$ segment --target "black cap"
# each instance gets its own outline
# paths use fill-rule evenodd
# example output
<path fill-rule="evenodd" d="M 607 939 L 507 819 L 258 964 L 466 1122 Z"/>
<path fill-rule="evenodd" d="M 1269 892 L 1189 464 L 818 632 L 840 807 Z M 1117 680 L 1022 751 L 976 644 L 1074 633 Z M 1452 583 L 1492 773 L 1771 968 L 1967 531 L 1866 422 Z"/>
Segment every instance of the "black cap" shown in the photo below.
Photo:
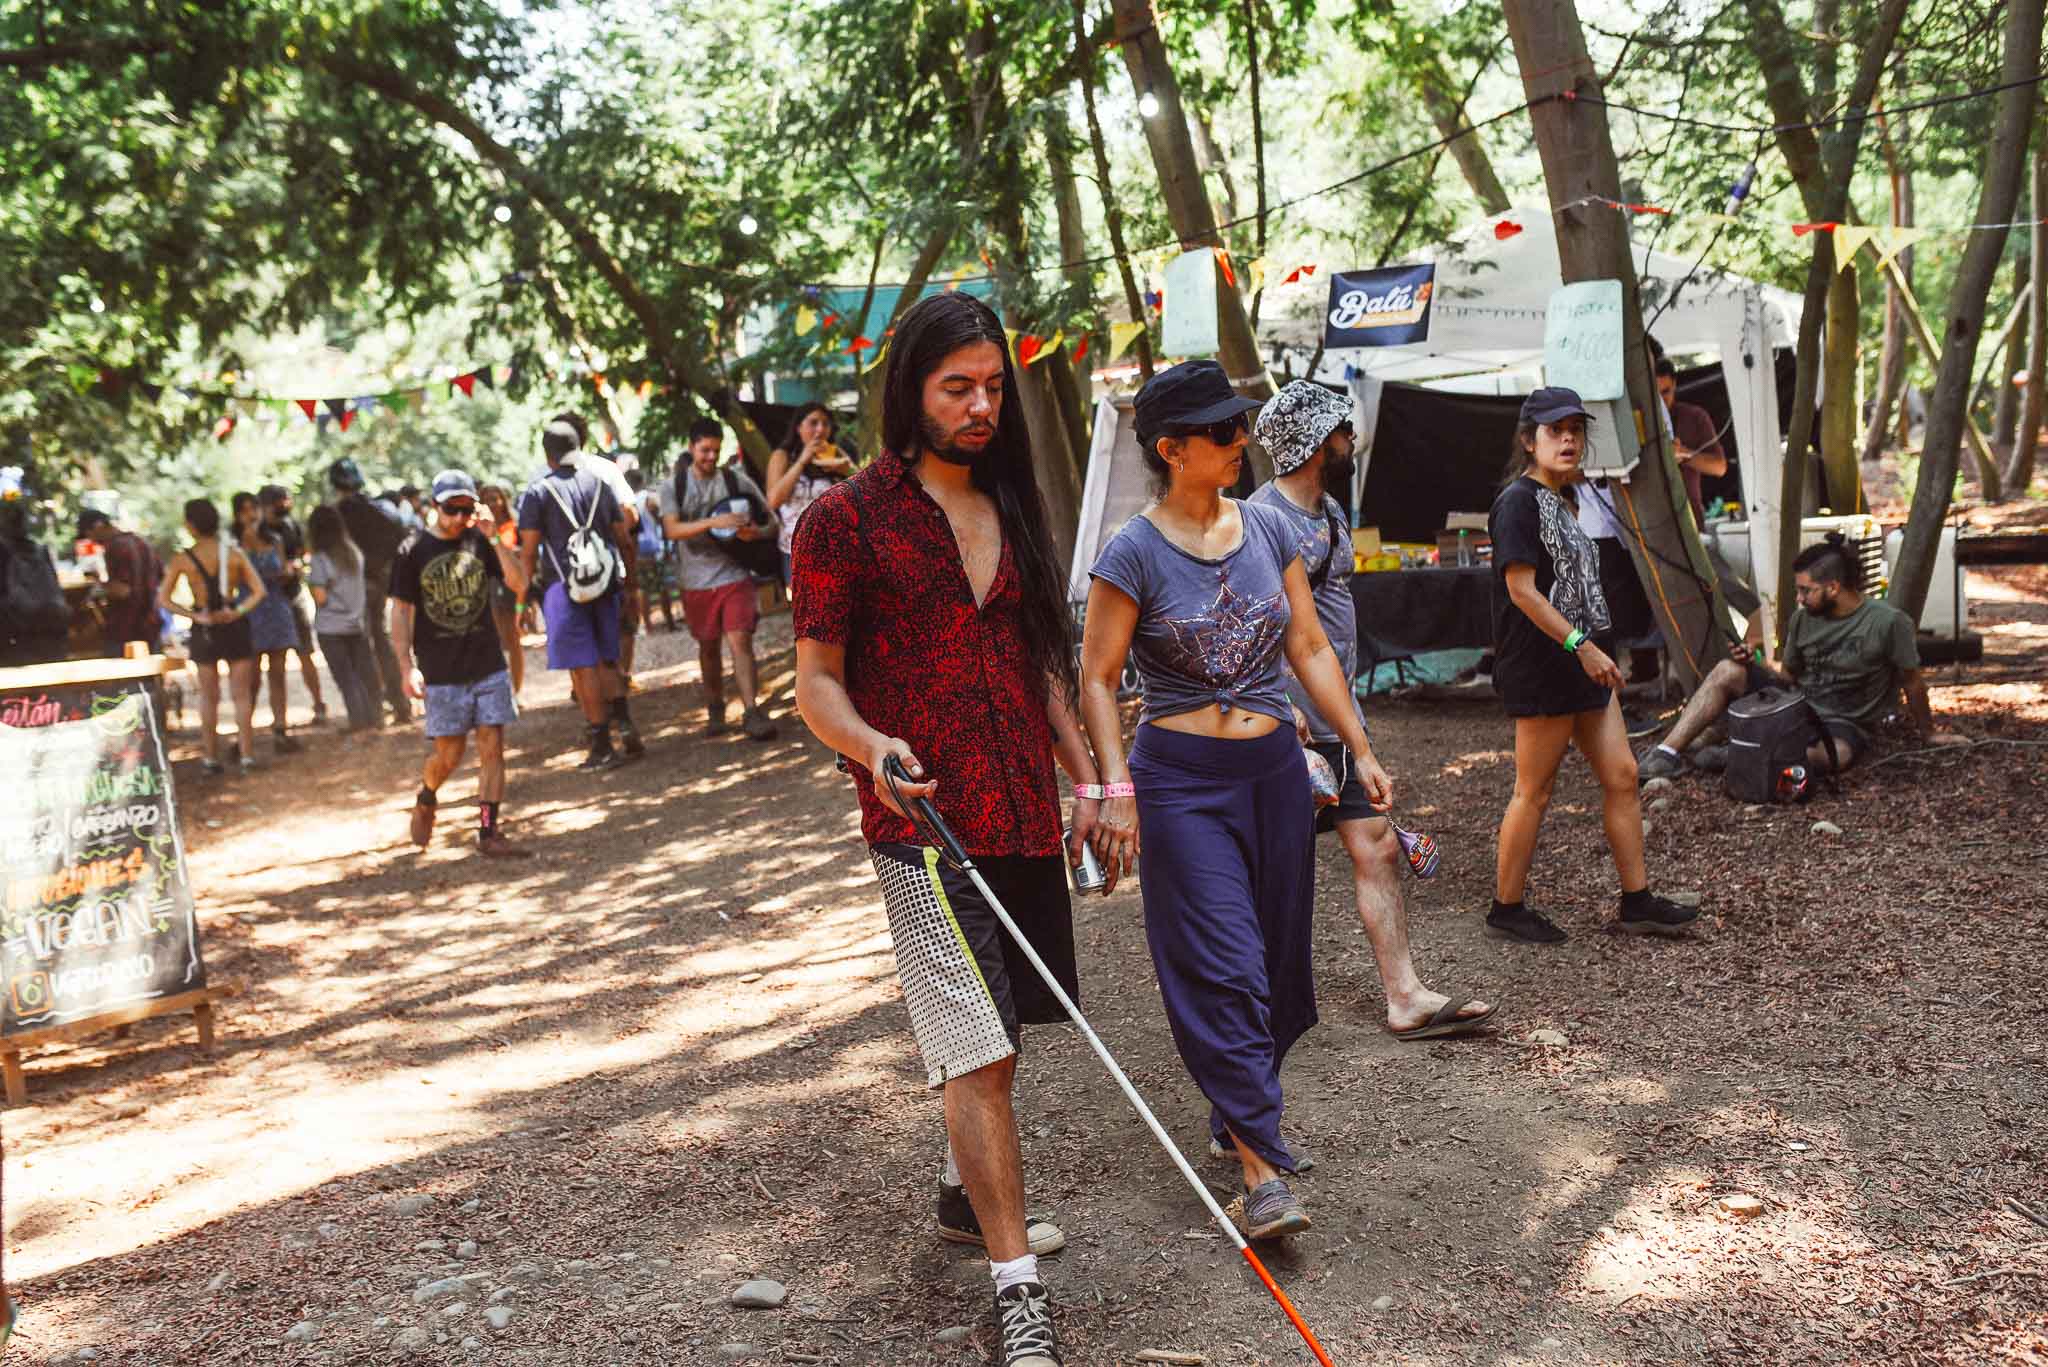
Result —
<path fill-rule="evenodd" d="M 365 481 L 355 462 L 348 458 L 337 459 L 329 468 L 328 475 L 330 483 L 336 490 L 346 493 L 363 490 Z"/>
<path fill-rule="evenodd" d="M 1596 416 L 1585 408 L 1577 391 L 1562 387 L 1545 387 L 1537 389 L 1526 398 L 1520 409 L 1519 423 L 1546 425 L 1555 423 L 1567 417 L 1577 416 L 1593 422 Z"/>
<path fill-rule="evenodd" d="M 92 529 L 101 523 L 111 521 L 107 513 L 95 508 L 87 507 L 80 511 L 77 521 L 77 537 L 88 538 Z"/>
<path fill-rule="evenodd" d="M 1258 410 L 1263 401 L 1241 397 L 1232 387 L 1222 366 L 1213 360 L 1186 361 L 1158 373 L 1140 389 L 1134 401 L 1135 425 L 1144 434 L 1165 434 L 1177 429 L 1191 429 Z"/>

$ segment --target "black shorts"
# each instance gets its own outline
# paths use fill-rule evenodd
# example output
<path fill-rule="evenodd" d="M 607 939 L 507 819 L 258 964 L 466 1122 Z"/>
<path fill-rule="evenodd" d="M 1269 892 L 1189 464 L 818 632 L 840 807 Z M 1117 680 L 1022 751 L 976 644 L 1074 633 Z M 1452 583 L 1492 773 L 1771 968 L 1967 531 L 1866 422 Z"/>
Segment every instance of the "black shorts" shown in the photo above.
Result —
<path fill-rule="evenodd" d="M 1372 809 L 1367 795 L 1356 775 L 1355 766 L 1342 742 L 1311 742 L 1308 748 L 1323 757 L 1340 780 L 1337 803 L 1318 809 L 1315 828 L 1318 834 L 1334 830 L 1339 821 L 1371 819 L 1383 815 Z"/>
<path fill-rule="evenodd" d="M 1021 1046 L 1021 1025 L 1066 1021 L 1065 1012 L 967 877 L 944 864 L 935 850 L 904 844 L 884 844 L 870 848 L 888 914 L 903 993 L 931 1088 L 1012 1056 Z M 985 856 L 974 861 L 983 878 L 1068 996 L 1079 1004 L 1079 988 L 1065 863 L 1060 856 Z"/>
<path fill-rule="evenodd" d="M 252 659 L 256 654 L 253 645 L 252 629 L 248 618 L 244 616 L 222 624 L 194 624 L 188 638 L 188 654 L 193 663 L 204 665 Z"/>

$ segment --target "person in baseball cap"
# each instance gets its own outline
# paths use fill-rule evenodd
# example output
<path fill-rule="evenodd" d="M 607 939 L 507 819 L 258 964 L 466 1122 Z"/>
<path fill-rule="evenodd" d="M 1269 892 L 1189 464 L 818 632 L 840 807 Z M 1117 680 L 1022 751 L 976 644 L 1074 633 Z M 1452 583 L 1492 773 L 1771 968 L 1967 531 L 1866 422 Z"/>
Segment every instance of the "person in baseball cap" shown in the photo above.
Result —
<path fill-rule="evenodd" d="M 1155 374 L 1140 390 L 1134 399 L 1134 425 L 1140 448 L 1156 482 L 1163 484 L 1168 466 L 1156 447 L 1161 437 L 1205 434 L 1218 446 L 1229 446 L 1246 427 L 1246 415 L 1260 408 L 1260 401 L 1242 397 L 1233 389 L 1221 365 L 1211 359 L 1184 362 Z"/>
<path fill-rule="evenodd" d="M 1595 420 L 1595 415 L 1586 408 L 1577 392 L 1567 387 L 1542 387 L 1533 391 L 1525 400 L 1521 408 L 1518 421 L 1522 425 L 1554 425 L 1569 417 L 1578 417 L 1590 422 Z"/>
<path fill-rule="evenodd" d="M 486 857 L 520 856 L 530 852 L 508 841 L 498 822 L 505 781 L 503 730 L 518 716 L 505 657 L 490 607 L 492 586 L 504 576 L 493 542 L 473 525 L 479 503 L 475 481 L 465 472 L 450 469 L 436 475 L 431 486 L 435 514 L 425 527 L 407 538 L 391 569 L 392 634 L 407 695 L 424 700 L 426 733 L 432 744 L 411 818 L 410 838 L 423 849 L 430 841 L 438 808 L 437 790 L 460 763 L 471 731 L 477 736 L 479 817 L 476 850 Z"/>
<path fill-rule="evenodd" d="M 1351 397 L 1304 379 L 1286 385 L 1259 413 L 1252 431 L 1273 462 L 1276 477 L 1255 492 L 1250 501 L 1282 512 L 1310 581 L 1318 617 L 1347 680 L 1358 675 L 1357 615 L 1351 592 L 1352 545 L 1342 499 L 1348 498 L 1355 465 Z M 1307 748 L 1321 755 L 1341 780 L 1337 802 L 1318 811 L 1316 831 L 1336 831 L 1353 864 L 1358 910 L 1375 955 L 1386 1000 L 1386 1029 L 1399 1040 L 1424 1040 L 1468 1033 L 1495 1014 L 1497 1004 L 1459 992 L 1437 993 L 1421 982 L 1411 955 L 1401 870 L 1405 860 L 1390 821 L 1376 812 L 1337 731 L 1290 669 L 1286 679 L 1287 694 L 1307 727 Z M 1355 694 L 1348 699 L 1362 727 L 1365 718 Z"/>

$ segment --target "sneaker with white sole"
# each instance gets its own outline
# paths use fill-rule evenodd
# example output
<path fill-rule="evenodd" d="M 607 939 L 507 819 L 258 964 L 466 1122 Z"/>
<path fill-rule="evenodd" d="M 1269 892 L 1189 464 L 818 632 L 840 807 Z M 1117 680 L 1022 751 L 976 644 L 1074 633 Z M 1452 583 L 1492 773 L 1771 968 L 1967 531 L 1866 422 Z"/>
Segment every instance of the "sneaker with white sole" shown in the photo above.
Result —
<path fill-rule="evenodd" d="M 1262 1240 L 1283 1237 L 1305 1232 L 1312 1228 L 1312 1222 L 1299 1200 L 1283 1180 L 1277 1178 L 1261 1184 L 1245 1195 L 1240 1220 L 1242 1230 L 1247 1239 Z"/>
<path fill-rule="evenodd" d="M 964 1187 L 941 1183 L 936 1205 L 936 1227 L 940 1238 L 949 1242 L 986 1247 L 986 1240 Z M 1027 1215 L 1027 1240 L 1029 1252 L 1039 1257 L 1062 1251 L 1067 1242 L 1062 1229 L 1046 1220 Z"/>
<path fill-rule="evenodd" d="M 1018 1284 L 996 1294 L 994 1305 L 998 1333 L 997 1362 L 1002 1367 L 1065 1367 L 1051 1317 L 1050 1293 L 1042 1283 L 1033 1281 Z"/>

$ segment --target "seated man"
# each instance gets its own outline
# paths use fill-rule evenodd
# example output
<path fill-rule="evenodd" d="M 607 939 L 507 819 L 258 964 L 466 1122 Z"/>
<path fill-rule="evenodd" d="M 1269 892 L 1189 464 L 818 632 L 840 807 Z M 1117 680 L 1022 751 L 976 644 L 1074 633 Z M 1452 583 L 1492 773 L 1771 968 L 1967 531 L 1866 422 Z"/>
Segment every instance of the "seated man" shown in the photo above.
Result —
<path fill-rule="evenodd" d="M 1794 560 L 1797 606 L 1788 625 L 1783 652 L 1784 674 L 1750 661 L 1743 646 L 1733 646 L 1734 658 L 1714 666 L 1663 741 L 1639 760 L 1639 779 L 1671 777 L 1686 771 L 1685 751 L 1736 699 L 1768 687 L 1799 687 L 1834 742 L 1834 757 L 1818 742 L 1808 749 L 1808 763 L 1817 772 L 1847 767 L 1871 748 L 1867 728 L 1887 715 L 1903 686 L 1912 723 L 1923 741 L 1937 745 L 1966 743 L 1963 736 L 1934 729 L 1925 684 L 1921 677 L 1913 623 L 1898 609 L 1860 594 L 1860 564 L 1839 533 L 1806 549 Z M 1725 768 L 1725 746 L 1703 747 L 1693 761 L 1701 769 Z"/>

